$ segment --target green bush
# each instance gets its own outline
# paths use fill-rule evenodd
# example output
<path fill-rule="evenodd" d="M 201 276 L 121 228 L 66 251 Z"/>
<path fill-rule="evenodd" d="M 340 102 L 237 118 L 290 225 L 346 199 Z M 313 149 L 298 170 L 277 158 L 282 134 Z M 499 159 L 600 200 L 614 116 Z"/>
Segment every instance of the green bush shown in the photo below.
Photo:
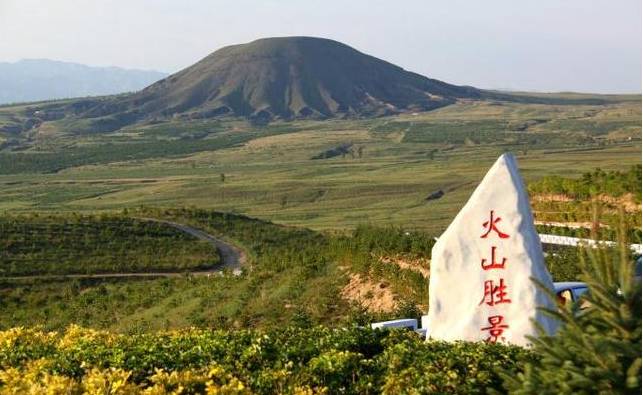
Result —
<path fill-rule="evenodd" d="M 599 168 L 592 172 L 585 173 L 580 179 L 573 179 L 556 176 L 546 176 L 542 180 L 529 184 L 529 191 L 532 193 L 563 194 L 571 197 L 575 199 L 586 199 L 590 197 L 602 194 L 615 197 L 619 197 L 627 193 L 632 193 L 636 202 L 641 203 L 641 194 L 642 168 L 640 164 L 630 168 L 627 172 L 613 171 L 604 171 Z"/>
<path fill-rule="evenodd" d="M 555 247 L 553 248 L 549 247 L 545 258 L 545 262 L 548 270 L 552 277 L 553 281 L 561 282 L 564 281 L 580 281 L 581 270 L 580 267 L 580 257 L 578 248 L 570 247 Z"/>
<path fill-rule="evenodd" d="M 634 277 L 634 264 L 628 247 L 622 240 L 618 249 L 585 249 L 581 255 L 581 279 L 589 285 L 589 292 L 581 299 L 580 304 L 558 310 L 547 310 L 548 314 L 559 319 L 563 324 L 556 335 L 534 339 L 534 352 L 541 357 L 526 365 L 525 371 L 516 375 L 512 372 L 505 375 L 507 389 L 516 394 L 588 394 L 592 393 L 609 394 L 641 394 L 641 281 Z M 624 232 L 620 232 L 623 241 Z"/>
<path fill-rule="evenodd" d="M 299 389 L 308 388 L 320 393 L 370 394 L 485 393 L 487 388 L 501 388 L 500 368 L 519 373 L 525 361 L 533 361 L 532 352 L 518 347 L 484 343 L 426 341 L 412 331 L 384 331 L 359 328 L 331 329 L 320 326 L 306 329 L 291 327 L 267 331 L 244 330 L 222 331 L 187 329 L 180 332 L 164 332 L 128 336 L 94 331 L 72 326 L 63 333 L 48 333 L 37 330 L 18 328 L 0 332 L 0 391 L 12 391 L 10 376 L 30 377 L 35 380 L 44 375 L 56 376 L 49 383 L 61 382 L 64 378 L 85 381 L 92 372 L 123 372 L 130 384 L 148 388 L 157 382 L 159 371 L 182 376 L 188 373 L 199 376 L 204 368 L 215 367 L 219 378 L 233 377 L 242 384 L 239 388 L 247 388 L 258 394 L 292 393 Z M 207 382 L 186 382 L 201 392 Z M 33 364 L 40 364 L 38 374 L 33 374 Z"/>

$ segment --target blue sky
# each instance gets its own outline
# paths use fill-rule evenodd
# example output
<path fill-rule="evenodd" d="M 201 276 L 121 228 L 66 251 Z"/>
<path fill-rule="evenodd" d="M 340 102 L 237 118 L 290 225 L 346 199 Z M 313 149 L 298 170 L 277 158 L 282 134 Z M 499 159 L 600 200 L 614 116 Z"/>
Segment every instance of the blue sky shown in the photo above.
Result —
<path fill-rule="evenodd" d="M 608 93 L 641 92 L 641 0 L 565 0 L 511 1 L 500 0 L 350 1 L 238 0 L 234 1 L 198 0 L 0 0 L 0 61 L 13 61 L 23 58 L 45 58 L 77 62 L 92 65 L 111 65 L 173 72 L 191 64 L 224 45 L 248 42 L 257 38 L 273 36 L 305 35 L 332 38 L 412 71 L 449 82 L 487 88 L 541 91 L 575 91 Z"/>

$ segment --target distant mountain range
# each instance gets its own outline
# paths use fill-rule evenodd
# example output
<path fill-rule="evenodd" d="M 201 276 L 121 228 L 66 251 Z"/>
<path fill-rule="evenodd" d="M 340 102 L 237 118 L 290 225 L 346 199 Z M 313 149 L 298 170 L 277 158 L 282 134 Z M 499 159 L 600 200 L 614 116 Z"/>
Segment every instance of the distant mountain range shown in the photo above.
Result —
<path fill-rule="evenodd" d="M 0 104 L 92 96 L 106 95 L 137 91 L 166 76 L 168 74 L 155 71 L 133 70 L 114 67 L 93 67 L 80 64 L 42 59 L 29 59 L 19 61 L 14 63 L 0 62 Z"/>

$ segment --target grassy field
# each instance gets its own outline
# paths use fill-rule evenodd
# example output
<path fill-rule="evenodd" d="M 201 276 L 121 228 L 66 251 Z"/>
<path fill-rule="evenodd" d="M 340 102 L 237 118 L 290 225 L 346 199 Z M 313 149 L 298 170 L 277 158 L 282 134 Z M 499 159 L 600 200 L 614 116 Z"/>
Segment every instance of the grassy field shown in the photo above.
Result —
<path fill-rule="evenodd" d="M 497 156 L 506 151 L 515 152 L 526 181 L 536 180 L 546 175 L 578 176 L 597 167 L 622 170 L 641 162 L 640 99 L 599 105 L 565 105 L 486 102 L 463 102 L 432 112 L 366 120 L 301 121 L 292 123 L 275 123 L 261 129 L 237 120 L 174 122 L 128 129 L 104 135 L 74 134 L 72 125 L 59 121 L 46 122 L 27 138 L 16 138 L 16 147 L 0 152 L 0 209 L 11 213 L 27 211 L 86 211 L 119 210 L 143 205 L 161 207 L 193 206 L 245 214 L 282 223 L 320 229 L 350 229 L 361 223 L 392 224 L 435 233 L 444 230 Z M 344 153 L 325 159 L 311 159 L 327 152 L 333 152 L 344 146 Z M 440 200 L 425 201 L 428 194 L 441 189 L 446 193 Z M 12 107 L 0 109 L 6 114 Z"/>

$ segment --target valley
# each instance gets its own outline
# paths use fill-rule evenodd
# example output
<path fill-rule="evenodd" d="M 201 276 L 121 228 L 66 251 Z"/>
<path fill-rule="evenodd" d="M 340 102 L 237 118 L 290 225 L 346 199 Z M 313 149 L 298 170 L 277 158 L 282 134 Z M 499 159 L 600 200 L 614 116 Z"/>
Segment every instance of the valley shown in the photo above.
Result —
<path fill-rule="evenodd" d="M 489 164 L 503 151 L 515 152 L 527 183 L 551 174 L 578 176 L 597 167 L 607 170 L 624 170 L 640 162 L 640 102 L 634 97 L 626 101 L 603 105 L 554 105 L 493 102 L 464 102 L 429 112 L 370 119 L 278 122 L 260 128 L 240 119 L 180 121 L 144 126 L 135 126 L 107 134 L 36 133 L 32 141 L 19 143 L 26 149 L 1 151 L 0 158 L 4 171 L 0 171 L 0 209 L 15 212 L 58 210 L 96 212 L 143 206 L 166 207 L 193 206 L 245 214 L 281 223 L 319 229 L 350 229 L 361 223 L 390 224 L 436 232 L 444 228 L 471 192 Z M 352 144 L 349 151 L 326 159 L 311 159 L 342 144 Z M 427 195 L 440 190 L 445 194 L 438 199 L 426 200 Z M 48 121 L 38 130 L 47 129 Z"/>

